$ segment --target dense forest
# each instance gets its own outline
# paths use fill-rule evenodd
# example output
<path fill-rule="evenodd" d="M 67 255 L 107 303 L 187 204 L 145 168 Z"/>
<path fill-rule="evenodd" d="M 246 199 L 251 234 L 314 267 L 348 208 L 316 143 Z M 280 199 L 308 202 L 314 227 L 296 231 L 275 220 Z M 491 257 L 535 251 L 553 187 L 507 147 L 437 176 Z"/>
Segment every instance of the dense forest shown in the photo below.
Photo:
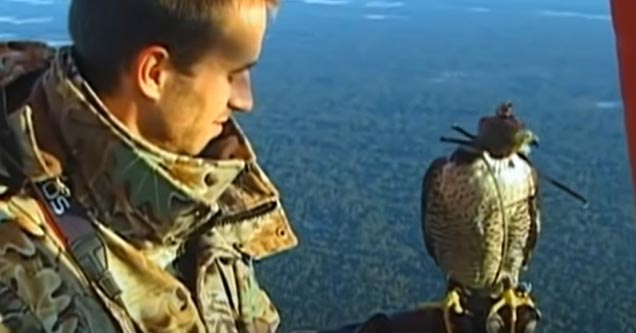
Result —
<path fill-rule="evenodd" d="M 442 6 L 435 10 L 409 7 L 382 10 L 385 20 L 364 20 L 364 15 L 381 11 L 360 6 L 312 6 L 291 2 L 273 25 L 261 66 L 255 73 L 259 106 L 254 114 L 241 117 L 268 171 L 281 187 L 291 217 L 302 239 L 299 248 L 260 264 L 260 277 L 283 311 L 284 328 L 331 327 L 365 318 L 376 311 L 393 311 L 413 308 L 418 302 L 442 296 L 442 276 L 425 253 L 419 223 L 420 182 L 428 163 L 438 156 L 449 153 L 453 147 L 438 141 L 454 122 L 474 130 L 478 118 L 492 111 L 502 99 L 514 100 L 519 116 L 541 136 L 542 146 L 533 156 L 544 172 L 563 181 L 590 197 L 591 205 L 587 210 L 548 184 L 542 184 L 544 220 L 543 232 L 537 253 L 526 278 L 531 281 L 544 316 L 545 332 L 636 332 L 636 322 L 628 314 L 635 302 L 625 296 L 636 292 L 632 281 L 636 259 L 633 255 L 634 221 L 623 127 L 615 69 L 615 56 L 610 21 L 541 15 L 543 8 L 528 11 L 511 8 L 482 12 Z"/>

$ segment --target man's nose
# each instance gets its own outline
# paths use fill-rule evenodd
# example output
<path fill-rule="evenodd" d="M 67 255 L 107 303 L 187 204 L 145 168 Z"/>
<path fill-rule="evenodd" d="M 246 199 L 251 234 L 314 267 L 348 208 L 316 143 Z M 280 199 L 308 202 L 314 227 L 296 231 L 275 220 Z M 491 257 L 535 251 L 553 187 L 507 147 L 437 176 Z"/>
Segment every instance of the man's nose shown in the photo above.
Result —
<path fill-rule="evenodd" d="M 237 111 L 248 112 L 252 110 L 253 104 L 253 98 L 251 82 L 251 77 L 250 72 L 247 70 L 242 73 L 238 74 L 233 80 L 231 84 L 231 95 L 229 101 L 229 107 L 233 110 Z"/>

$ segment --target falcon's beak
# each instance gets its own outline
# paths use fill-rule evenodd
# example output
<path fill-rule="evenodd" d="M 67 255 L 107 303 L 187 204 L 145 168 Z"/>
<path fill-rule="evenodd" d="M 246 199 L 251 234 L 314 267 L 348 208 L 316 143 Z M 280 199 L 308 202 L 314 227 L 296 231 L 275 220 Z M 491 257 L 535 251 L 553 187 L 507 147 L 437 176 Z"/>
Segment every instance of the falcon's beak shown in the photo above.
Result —
<path fill-rule="evenodd" d="M 539 147 L 539 142 L 540 144 L 539 138 L 536 136 L 534 136 L 532 140 L 531 140 L 529 144 L 530 144 L 530 146 L 537 148 Z"/>
<path fill-rule="evenodd" d="M 530 153 L 531 147 L 539 147 L 539 138 L 531 130 L 523 128 L 515 136 L 517 144 L 518 150 L 523 153 L 526 154 Z"/>
<path fill-rule="evenodd" d="M 528 145 L 532 147 L 538 147 L 539 145 L 539 137 L 529 129 L 523 129 L 522 132 L 523 143 Z"/>

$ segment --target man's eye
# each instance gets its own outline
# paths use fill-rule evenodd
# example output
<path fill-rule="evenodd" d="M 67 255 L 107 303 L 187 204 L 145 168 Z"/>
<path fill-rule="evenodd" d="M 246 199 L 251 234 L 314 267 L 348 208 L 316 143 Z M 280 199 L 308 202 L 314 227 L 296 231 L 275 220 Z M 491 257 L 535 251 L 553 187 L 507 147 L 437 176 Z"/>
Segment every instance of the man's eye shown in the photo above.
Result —
<path fill-rule="evenodd" d="M 235 81 L 235 80 L 241 76 L 244 71 L 245 70 L 240 70 L 242 71 L 234 72 L 230 73 L 228 77 L 228 81 L 231 83 Z"/>
<path fill-rule="evenodd" d="M 231 73 L 228 77 L 228 82 L 232 83 L 233 82 L 243 77 L 247 74 L 248 74 L 250 70 L 248 69 L 244 69 L 239 71 Z"/>

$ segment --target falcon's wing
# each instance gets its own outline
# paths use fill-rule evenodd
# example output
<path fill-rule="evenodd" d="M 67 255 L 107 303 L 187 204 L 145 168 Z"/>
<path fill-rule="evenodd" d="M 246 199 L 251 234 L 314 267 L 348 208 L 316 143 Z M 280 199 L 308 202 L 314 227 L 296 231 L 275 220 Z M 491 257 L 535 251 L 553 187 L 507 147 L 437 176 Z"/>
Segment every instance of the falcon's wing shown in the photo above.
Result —
<path fill-rule="evenodd" d="M 532 180 L 534 188 L 534 194 L 528 198 L 528 211 L 530 222 L 530 226 L 527 243 L 524 249 L 524 255 L 523 266 L 526 267 L 531 259 L 541 231 L 541 217 L 539 185 L 539 179 L 537 171 L 532 163 L 527 156 L 520 155 L 530 166 L 532 169 Z"/>
<path fill-rule="evenodd" d="M 423 177 L 421 197 L 421 224 L 425 246 L 430 257 L 438 264 L 434 248 L 434 241 L 432 238 L 427 225 L 427 220 L 431 218 L 442 219 L 444 213 L 441 207 L 437 204 L 436 195 L 438 195 L 438 191 L 442 168 L 448 163 L 448 159 L 444 157 L 439 157 L 430 164 Z"/>

